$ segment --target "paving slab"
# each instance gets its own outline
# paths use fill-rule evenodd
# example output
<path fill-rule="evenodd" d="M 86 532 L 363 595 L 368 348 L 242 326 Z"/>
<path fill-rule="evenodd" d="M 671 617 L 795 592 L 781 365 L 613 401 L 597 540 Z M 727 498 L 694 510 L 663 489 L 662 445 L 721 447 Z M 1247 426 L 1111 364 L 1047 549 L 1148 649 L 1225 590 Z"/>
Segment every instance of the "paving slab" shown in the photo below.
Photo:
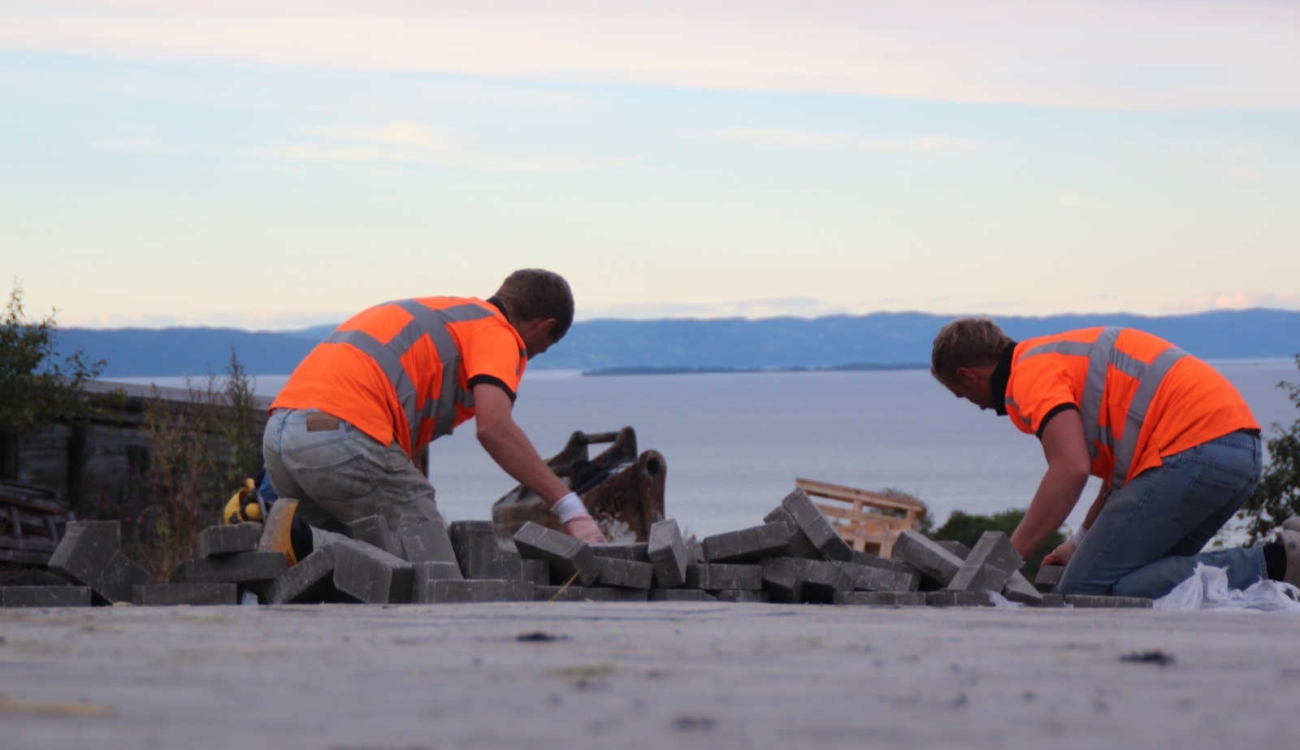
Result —
<path fill-rule="evenodd" d="M 716 564 L 688 565 L 685 584 L 685 588 L 705 590 L 740 590 L 757 591 L 762 588 L 762 567 L 758 565 L 730 564 L 714 563 Z"/>
<path fill-rule="evenodd" d="M 1062 578 L 1066 566 L 1060 565 L 1041 565 L 1035 578 L 1034 584 L 1045 592 L 1052 591 Z"/>
<path fill-rule="evenodd" d="M 1149 609 L 1153 606 L 1153 600 L 1147 598 L 1135 597 L 1091 595 L 1064 595 L 1064 601 L 1075 608 L 1126 608 Z"/>
<path fill-rule="evenodd" d="M 1300 687 L 1300 617 L 1279 613 L 1087 609 L 872 607 L 654 601 L 407 605 L 290 605 L 278 607 L 21 609 L 0 610 L 0 685 L 4 747 L 18 750 L 177 748 L 285 750 L 479 748 L 570 750 L 755 749 L 773 747 L 860 750 L 864 747 L 1071 750 L 1106 748 L 1213 750 L 1247 744 L 1285 749 L 1295 743 L 1294 697 Z"/>
<path fill-rule="evenodd" d="M 678 523 L 673 518 L 653 523 L 649 534 L 646 552 L 648 558 L 654 567 L 654 577 L 659 588 L 673 588 L 683 585 L 686 579 L 687 567 L 690 562 L 686 545 Z"/>
<path fill-rule="evenodd" d="M 263 531 L 263 524 L 254 522 L 246 522 L 237 524 L 212 526 L 203 529 L 198 535 L 197 556 L 208 557 L 256 551 Z"/>
<path fill-rule="evenodd" d="M 1002 591 L 1011 576 L 1025 564 L 1004 531 L 985 531 L 980 537 L 975 546 L 964 559 L 961 566 L 945 588 L 955 591 Z"/>
<path fill-rule="evenodd" d="M 412 564 L 395 555 L 359 540 L 349 539 L 332 545 L 334 560 L 333 583 L 338 590 L 364 603 L 402 603 L 411 601 L 413 576 Z"/>
<path fill-rule="evenodd" d="M 767 558 L 786 554 L 791 537 L 797 529 L 782 522 L 773 522 L 762 525 L 714 535 L 705 538 L 702 542 L 703 551 L 707 561 L 711 563 L 743 563 L 754 562 Z"/>
<path fill-rule="evenodd" d="M 149 574 L 120 552 L 120 523 L 116 521 L 74 521 L 67 524 L 64 536 L 56 547 L 49 562 L 49 568 L 78 584 L 89 587 L 95 599 L 108 603 L 129 602 L 133 585 L 151 582 Z"/>
<path fill-rule="evenodd" d="M 397 532 L 398 542 L 401 548 L 401 556 L 412 563 L 433 562 L 458 564 L 447 528 L 441 519 L 429 521 L 422 520 L 404 525 Z"/>
<path fill-rule="evenodd" d="M 545 560 L 551 565 L 552 581 L 567 582 L 572 578 L 580 585 L 589 586 L 598 580 L 601 571 L 596 558 L 587 544 L 580 540 L 566 534 L 532 522 L 527 522 L 515 533 L 514 542 L 523 558 Z"/>
<path fill-rule="evenodd" d="M 262 603 L 275 604 L 300 603 L 315 603 L 334 600 L 339 594 L 333 583 L 334 559 L 334 544 L 329 544 L 317 549 L 280 574 L 257 593 Z"/>
<path fill-rule="evenodd" d="M 233 583 L 190 583 L 168 584 L 155 584 L 137 585 L 133 587 L 132 603 L 138 606 L 178 606 L 183 605 L 198 606 L 237 605 L 238 585 Z"/>
<path fill-rule="evenodd" d="M 847 561 L 852 559 L 853 550 L 839 534 L 809 496 L 797 488 L 783 499 L 781 505 L 795 521 L 798 528 L 816 549 L 821 559 Z"/>
<path fill-rule="evenodd" d="M 79 586 L 0 586 L 0 607 L 22 608 L 27 607 L 89 607 L 91 603 L 91 591 L 89 587 Z"/>
<path fill-rule="evenodd" d="M 638 589 L 650 589 L 654 579 L 655 569 L 651 563 L 607 557 L 596 557 L 595 561 L 599 570 L 599 576 L 597 582 L 599 586 L 607 586 Z"/>
<path fill-rule="evenodd" d="M 183 562 L 173 574 L 171 583 L 193 583 L 212 582 L 247 583 L 273 580 L 285 571 L 287 566 L 284 555 L 278 552 L 244 552 L 216 557 L 195 558 Z M 136 583 L 148 583 L 147 579 Z"/>

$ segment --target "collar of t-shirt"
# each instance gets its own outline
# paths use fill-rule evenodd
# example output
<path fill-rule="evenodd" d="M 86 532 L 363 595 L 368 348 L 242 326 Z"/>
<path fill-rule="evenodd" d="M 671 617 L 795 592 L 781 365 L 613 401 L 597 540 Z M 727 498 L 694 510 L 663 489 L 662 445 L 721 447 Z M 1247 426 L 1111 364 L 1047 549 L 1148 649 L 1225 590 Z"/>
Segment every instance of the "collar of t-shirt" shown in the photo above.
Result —
<path fill-rule="evenodd" d="M 995 411 L 1000 417 L 1007 414 L 1006 406 L 1007 388 L 1011 371 L 1011 366 L 1014 353 L 1017 344 L 1013 342 L 1004 348 L 999 356 L 998 362 L 990 376 L 990 383 Z"/>

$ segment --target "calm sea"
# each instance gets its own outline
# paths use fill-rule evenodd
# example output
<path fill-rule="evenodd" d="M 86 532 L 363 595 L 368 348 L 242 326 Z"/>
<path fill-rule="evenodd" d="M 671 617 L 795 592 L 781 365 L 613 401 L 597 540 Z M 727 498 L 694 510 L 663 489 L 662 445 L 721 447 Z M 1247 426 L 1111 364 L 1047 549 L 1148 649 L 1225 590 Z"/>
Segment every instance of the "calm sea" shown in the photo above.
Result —
<path fill-rule="evenodd" d="M 1027 505 L 1046 466 L 1037 440 L 1018 432 L 1009 421 L 954 398 L 923 370 L 895 371 L 582 377 L 577 372 L 534 370 L 526 374 L 515 409 L 516 418 L 544 457 L 558 453 L 572 431 L 599 432 L 634 426 L 641 451 L 652 447 L 664 455 L 667 465 L 666 511 L 699 536 L 755 525 L 792 489 L 796 476 L 876 490 L 895 488 L 922 498 L 940 524 L 953 510 L 984 514 Z M 489 518 L 491 504 L 515 485 L 477 445 L 472 421 L 431 446 L 433 475 L 440 507 L 448 520 Z M 1292 360 L 1214 362 L 1240 390 L 1268 435 L 1274 422 L 1289 425 L 1300 415 L 1277 384 L 1280 380 L 1300 381 L 1300 374 Z M 260 376 L 255 383 L 259 394 L 274 395 L 287 376 Z M 1077 525 L 1097 488 L 1092 485 L 1068 522 Z M 183 386 L 183 378 L 142 378 L 130 381 Z"/>

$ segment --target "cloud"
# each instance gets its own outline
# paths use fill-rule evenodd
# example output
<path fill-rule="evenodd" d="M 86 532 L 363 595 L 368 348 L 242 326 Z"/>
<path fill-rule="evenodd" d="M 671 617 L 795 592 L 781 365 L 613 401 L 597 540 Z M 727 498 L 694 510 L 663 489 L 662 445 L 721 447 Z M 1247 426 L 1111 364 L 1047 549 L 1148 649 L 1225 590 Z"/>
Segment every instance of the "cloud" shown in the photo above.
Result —
<path fill-rule="evenodd" d="M 1124 2 L 1013 0 L 808 0 L 802 3 L 741 0 L 555 0 L 483 2 L 466 0 L 420 3 L 398 0 L 10 0 L 0 21 L 0 48 L 133 58 L 217 60 L 268 65 L 450 73 L 476 76 L 772 92 L 798 92 L 1081 108 L 1139 109 L 1300 107 L 1300 45 L 1295 44 L 1300 4 L 1275 0 L 1128 0 Z"/>
<path fill-rule="evenodd" d="M 833 151 L 853 151 L 867 153 L 931 153 L 964 151 L 975 145 L 976 140 L 940 135 L 924 135 L 889 138 L 864 136 L 845 133 L 829 133 L 795 129 L 753 128 L 725 128 L 702 132 L 705 137 L 725 142 L 763 147 L 808 150 Z"/>
<path fill-rule="evenodd" d="M 754 299 L 723 301 L 707 303 L 650 302 L 644 303 L 617 305 L 578 311 L 578 319 L 585 320 L 610 318 L 633 319 L 688 318 L 740 318 L 801 317 L 808 318 L 858 312 L 844 306 L 809 297 L 775 297 Z"/>
<path fill-rule="evenodd" d="M 1280 293 L 1257 291 L 1236 290 L 1214 292 L 1187 297 L 1176 303 L 1169 312 L 1194 312 L 1216 310 L 1227 310 L 1261 308 L 1300 310 L 1300 293 Z"/>

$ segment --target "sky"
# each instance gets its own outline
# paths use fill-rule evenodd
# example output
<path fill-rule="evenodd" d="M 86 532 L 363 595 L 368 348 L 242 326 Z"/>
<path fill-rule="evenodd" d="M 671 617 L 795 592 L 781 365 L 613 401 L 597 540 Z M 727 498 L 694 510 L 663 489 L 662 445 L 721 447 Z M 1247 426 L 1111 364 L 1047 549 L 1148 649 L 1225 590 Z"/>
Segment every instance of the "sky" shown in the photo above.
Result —
<path fill-rule="evenodd" d="M 516 267 L 549 267 L 570 279 L 581 319 L 858 314 L 881 311 L 1034 315 L 1121 311 L 1155 315 L 1250 307 L 1300 308 L 1300 2 L 1153 0 L 912 1 L 768 0 L 0 0 L 0 280 L 21 285 L 28 314 L 56 312 L 59 325 L 101 327 L 199 325 L 278 330 L 339 321 L 370 304 L 416 295 L 487 296 Z"/>

